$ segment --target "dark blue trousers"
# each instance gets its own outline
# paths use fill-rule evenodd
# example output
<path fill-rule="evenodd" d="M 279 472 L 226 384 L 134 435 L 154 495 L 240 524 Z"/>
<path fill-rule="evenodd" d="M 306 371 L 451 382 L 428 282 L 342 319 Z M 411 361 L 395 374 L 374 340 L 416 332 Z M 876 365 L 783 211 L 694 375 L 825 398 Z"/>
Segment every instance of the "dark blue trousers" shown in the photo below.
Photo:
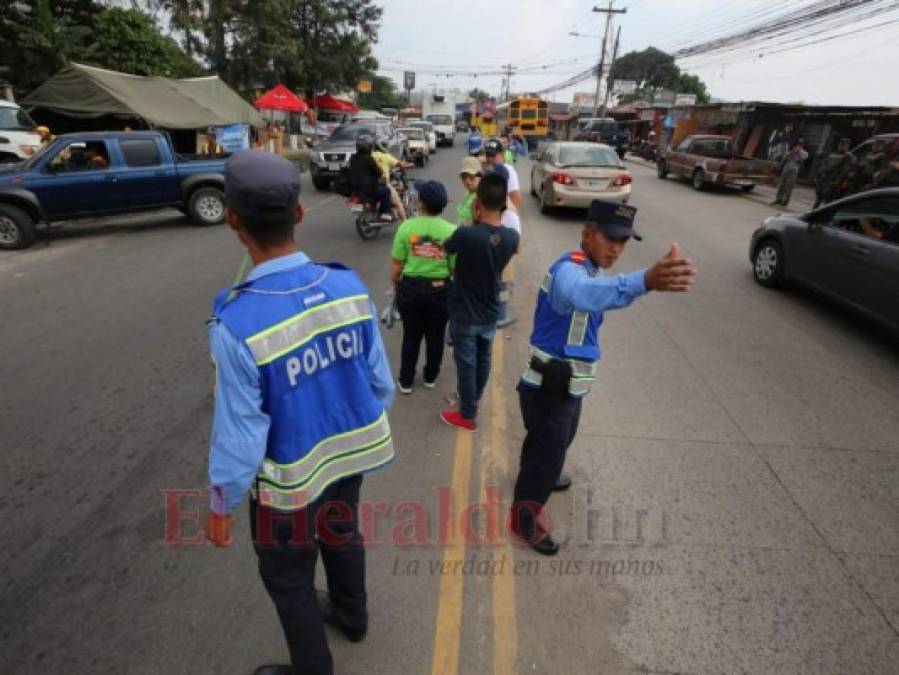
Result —
<path fill-rule="evenodd" d="M 314 585 L 315 568 L 319 551 L 324 565 L 330 598 L 335 611 L 344 620 L 361 624 L 367 621 L 365 582 L 365 551 L 358 524 L 358 504 L 363 476 L 357 475 L 330 485 L 319 498 L 300 511 L 292 512 L 277 511 L 250 501 L 251 531 L 260 574 L 266 589 L 275 604 L 288 645 L 294 672 L 303 675 L 333 675 L 333 660 L 328 646 Z"/>

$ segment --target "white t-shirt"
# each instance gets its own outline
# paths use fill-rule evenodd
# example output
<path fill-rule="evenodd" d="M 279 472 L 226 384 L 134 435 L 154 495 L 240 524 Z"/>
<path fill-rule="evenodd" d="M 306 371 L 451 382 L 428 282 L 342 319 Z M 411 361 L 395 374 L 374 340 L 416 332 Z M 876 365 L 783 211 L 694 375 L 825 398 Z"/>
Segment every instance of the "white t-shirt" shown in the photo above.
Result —
<path fill-rule="evenodd" d="M 518 175 L 516 170 L 513 165 L 507 164 L 502 164 L 507 170 L 509 175 L 507 187 L 509 193 L 516 191 L 520 191 L 520 184 Z"/>
<path fill-rule="evenodd" d="M 521 221 L 517 212 L 512 208 L 506 208 L 502 215 L 501 224 L 514 230 L 521 236 Z"/>

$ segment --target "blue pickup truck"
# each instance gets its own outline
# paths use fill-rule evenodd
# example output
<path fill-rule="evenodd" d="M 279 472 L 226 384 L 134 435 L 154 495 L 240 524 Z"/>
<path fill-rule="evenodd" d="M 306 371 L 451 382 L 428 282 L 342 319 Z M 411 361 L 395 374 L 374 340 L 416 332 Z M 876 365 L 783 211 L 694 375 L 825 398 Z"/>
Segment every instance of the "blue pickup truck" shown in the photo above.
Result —
<path fill-rule="evenodd" d="M 197 225 L 213 225 L 223 222 L 225 209 L 224 182 L 225 156 L 191 157 L 174 153 L 170 138 L 162 132 L 130 131 L 81 133 L 59 136 L 41 151 L 22 163 L 0 167 L 0 249 L 20 249 L 28 247 L 34 240 L 39 227 L 58 221 L 137 212 L 163 208 L 179 208 Z"/>

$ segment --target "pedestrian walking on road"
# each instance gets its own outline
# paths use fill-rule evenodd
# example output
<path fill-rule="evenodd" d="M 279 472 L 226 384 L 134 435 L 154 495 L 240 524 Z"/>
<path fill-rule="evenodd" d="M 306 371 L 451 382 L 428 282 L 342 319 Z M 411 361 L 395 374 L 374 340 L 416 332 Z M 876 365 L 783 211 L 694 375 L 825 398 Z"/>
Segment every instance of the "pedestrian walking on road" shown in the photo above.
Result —
<path fill-rule="evenodd" d="M 447 304 L 453 261 L 444 248 L 444 243 L 457 227 L 440 217 L 448 202 L 447 192 L 439 181 L 426 181 L 416 181 L 415 189 L 418 196 L 422 215 L 405 221 L 395 235 L 392 250 L 391 284 L 395 289 L 397 307 L 402 317 L 403 331 L 400 372 L 397 385 L 402 394 L 411 394 L 422 340 L 426 346 L 426 358 L 423 373 L 424 388 L 433 389 L 441 369 L 445 334 L 448 319 Z"/>
<path fill-rule="evenodd" d="M 688 291 L 697 273 L 692 262 L 682 256 L 677 244 L 672 244 L 668 254 L 649 268 L 612 277 L 604 276 L 603 270 L 613 267 L 631 238 L 641 239 L 633 227 L 636 208 L 595 199 L 590 207 L 579 250 L 564 255 L 550 267 L 538 294 L 530 345 L 530 359 L 518 386 L 523 421 L 527 433 L 523 443 L 511 514 L 511 531 L 541 554 L 553 555 L 560 550 L 542 516 L 543 508 L 553 492 L 567 490 L 572 482 L 562 474 L 566 453 L 577 432 L 583 399 L 591 389 L 600 357 L 599 332 L 605 311 L 624 308 L 651 290 Z"/>
<path fill-rule="evenodd" d="M 333 664 L 322 621 L 334 623 L 351 641 L 363 640 L 367 626 L 364 547 L 357 523 L 362 474 L 386 465 L 395 456 L 386 412 L 396 393 L 368 291 L 354 271 L 337 264 L 316 264 L 296 248 L 293 228 L 302 218 L 299 173 L 293 164 L 274 154 L 250 150 L 230 157 L 226 165 L 227 221 L 255 265 L 244 282 L 217 295 L 209 325 L 211 349 L 216 369 L 215 408 L 209 460 L 210 512 L 204 523 L 205 534 L 217 547 L 231 544 L 232 515 L 250 491 L 250 527 L 261 578 L 277 609 L 293 665 L 261 666 L 255 675 L 333 675 Z M 313 584 L 317 553 L 321 552 L 329 593 L 317 595 Z M 250 629 L 237 639 L 250 639 Z"/>
<path fill-rule="evenodd" d="M 498 174 L 490 173 L 481 178 L 473 206 L 475 222 L 471 227 L 459 227 L 444 244 L 445 252 L 457 255 L 454 270 L 454 282 L 450 292 L 448 305 L 451 335 L 457 372 L 460 410 L 444 410 L 440 416 L 446 423 L 468 431 L 475 431 L 478 405 L 489 378 L 492 342 L 495 334 L 499 308 L 499 294 L 502 272 L 517 251 L 519 240 L 518 233 L 500 224 L 507 197 L 506 182 Z"/>
<path fill-rule="evenodd" d="M 798 174 L 803 164 L 808 159 L 808 152 L 803 149 L 801 141 L 796 141 L 781 162 L 781 173 L 778 185 L 777 194 L 773 204 L 777 204 L 788 207 Z"/>

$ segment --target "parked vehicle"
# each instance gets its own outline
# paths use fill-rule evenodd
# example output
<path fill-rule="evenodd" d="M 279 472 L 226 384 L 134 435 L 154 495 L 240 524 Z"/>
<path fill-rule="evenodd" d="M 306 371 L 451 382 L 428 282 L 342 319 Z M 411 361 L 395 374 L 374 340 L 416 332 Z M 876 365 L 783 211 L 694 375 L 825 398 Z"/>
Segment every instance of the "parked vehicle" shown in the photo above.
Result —
<path fill-rule="evenodd" d="M 701 190 L 710 184 L 739 188 L 744 192 L 751 192 L 757 183 L 771 183 L 777 177 L 778 165 L 775 161 L 737 156 L 734 152 L 731 139 L 726 136 L 704 135 L 693 135 L 686 138 L 673 150 L 666 150 L 661 152 L 657 161 L 657 173 L 659 178 L 664 179 L 669 174 L 689 178 L 694 189 Z"/>
<path fill-rule="evenodd" d="M 350 158 L 355 152 L 357 138 L 362 135 L 370 135 L 375 141 L 384 140 L 390 153 L 399 159 L 406 155 L 406 140 L 398 134 L 392 124 L 386 120 L 367 120 L 362 122 L 351 122 L 343 125 L 334 131 L 328 139 L 314 148 L 311 158 L 310 171 L 314 186 L 319 190 L 329 190 L 332 182 L 348 164 Z"/>
<path fill-rule="evenodd" d="M 418 166 L 422 166 L 429 161 L 430 151 L 430 147 L 428 141 L 425 136 L 425 130 L 419 127 L 401 127 L 397 132 L 406 137 L 407 143 L 407 153 L 405 159 L 408 161 L 414 161 Z"/>
<path fill-rule="evenodd" d="M 25 160 L 37 153 L 41 146 L 40 136 L 34 131 L 36 126 L 34 122 L 25 111 L 16 104 L 0 98 L 0 164 L 14 163 Z"/>
<path fill-rule="evenodd" d="M 531 170 L 531 193 L 538 198 L 543 214 L 555 207 L 587 208 L 594 199 L 627 203 L 631 193 L 632 177 L 614 150 L 607 145 L 585 142 L 566 142 L 548 142 L 537 154 Z"/>
<path fill-rule="evenodd" d="M 773 287 L 789 280 L 794 280 L 825 294 L 899 333 L 899 194 L 899 188 L 887 188 L 855 194 L 804 214 L 785 213 L 767 218 L 751 237 L 749 255 L 755 280 L 761 285 Z"/>
<path fill-rule="evenodd" d="M 574 140 L 602 143 L 614 148 L 621 159 L 625 156 L 629 142 L 626 132 L 613 118 L 585 118 L 578 121 Z"/>
<path fill-rule="evenodd" d="M 437 149 L 437 135 L 434 126 L 431 122 L 423 121 L 407 121 L 405 125 L 407 127 L 415 127 L 422 128 L 425 132 L 429 144 L 430 152 L 435 153 Z"/>
<path fill-rule="evenodd" d="M 42 150 L 24 162 L 0 168 L 0 249 L 24 249 L 34 241 L 38 228 L 52 222 L 120 213 L 131 213 L 170 207 L 181 208 L 197 225 L 213 225 L 223 222 L 225 209 L 224 186 L 225 156 L 190 158 L 176 154 L 167 135 L 159 132 L 102 132 L 71 134 L 58 137 Z"/>
<path fill-rule="evenodd" d="M 393 211 L 391 221 L 381 221 L 378 211 L 377 204 L 366 202 L 363 195 L 355 192 L 349 196 L 348 201 L 352 213 L 356 214 L 355 223 L 357 234 L 365 241 L 376 238 L 384 228 L 396 225 L 400 222 L 397 212 Z M 391 185 L 397 192 L 402 202 L 408 218 L 416 215 L 417 207 L 415 195 L 403 169 L 394 169 L 391 173 Z"/>

